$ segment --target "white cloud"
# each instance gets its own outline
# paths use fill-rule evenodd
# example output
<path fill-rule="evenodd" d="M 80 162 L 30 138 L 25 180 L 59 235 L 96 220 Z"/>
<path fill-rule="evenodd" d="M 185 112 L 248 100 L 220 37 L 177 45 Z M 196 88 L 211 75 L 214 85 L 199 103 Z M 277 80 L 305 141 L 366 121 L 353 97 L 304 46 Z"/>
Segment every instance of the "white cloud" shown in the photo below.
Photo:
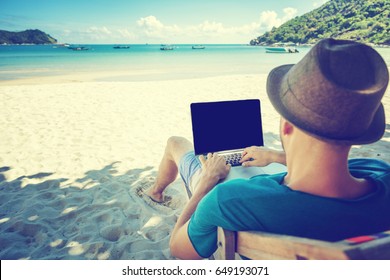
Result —
<path fill-rule="evenodd" d="M 137 22 L 137 26 L 139 27 L 139 31 L 148 37 L 153 38 L 162 38 L 176 36 L 182 33 L 182 29 L 180 28 L 176 25 L 165 25 L 154 16 L 152 15 L 146 17 L 140 18 Z"/>
<path fill-rule="evenodd" d="M 104 25 L 103 27 L 91 26 L 84 30 L 81 30 L 77 32 L 74 32 L 84 37 L 94 40 L 102 40 L 111 36 L 112 35 L 112 31 L 106 27 Z"/>
<path fill-rule="evenodd" d="M 119 35 L 120 38 L 131 39 L 132 39 L 136 38 L 135 34 L 134 34 L 127 29 L 117 29 L 116 31 Z"/>
<path fill-rule="evenodd" d="M 279 18 L 278 17 L 276 12 L 274 11 L 265 11 L 261 13 L 260 18 L 260 22 L 259 22 L 261 27 L 265 27 L 266 29 L 270 29 L 275 26 L 277 27 L 278 26 L 281 24 L 281 19 Z"/>
<path fill-rule="evenodd" d="M 283 23 L 292 18 L 297 14 L 297 9 L 288 7 L 283 9 L 283 13 L 280 17 L 275 11 L 263 11 L 260 15 L 259 20 L 245 25 L 228 27 L 222 24 L 224 23 L 206 20 L 197 25 L 182 26 L 172 25 L 166 25 L 156 17 L 152 15 L 140 18 L 137 22 L 137 28 L 136 32 L 139 37 L 147 37 L 148 39 L 155 40 L 176 41 L 179 39 L 185 42 L 194 42 L 194 40 L 202 41 L 221 42 L 224 40 L 228 40 L 231 38 L 242 38 L 242 40 L 247 40 L 274 27 L 278 27 Z"/>
<path fill-rule="evenodd" d="M 210 22 L 206 20 L 207 21 L 205 21 L 199 25 L 191 28 L 199 32 L 206 33 L 221 34 L 226 33 L 227 29 L 224 27 L 222 23 L 214 22 Z"/>
<path fill-rule="evenodd" d="M 162 39 L 170 41 L 174 41 L 179 38 L 185 42 L 195 42 L 193 40 L 213 42 L 222 42 L 234 38 L 238 35 L 242 37 L 247 36 L 249 39 L 260 28 L 260 24 L 255 22 L 247 25 L 230 27 L 225 26 L 220 22 L 206 20 L 197 25 L 180 26 L 174 25 L 166 25 L 164 24 L 154 16 L 150 16 L 141 18 L 137 21 L 138 32 L 137 33 L 141 38 L 143 35 L 151 39 Z"/>
<path fill-rule="evenodd" d="M 109 28 L 105 26 L 100 27 L 96 26 L 91 26 L 83 29 L 75 30 L 66 29 L 62 31 L 63 40 L 68 41 L 70 38 L 72 42 L 77 43 L 111 43 L 126 42 L 130 40 L 133 40 L 138 37 L 128 29 L 120 28 L 114 29 L 116 28 Z"/>
<path fill-rule="evenodd" d="M 101 27 L 92 26 L 88 28 L 84 31 L 87 34 L 91 34 L 92 36 L 96 36 L 98 35 L 100 36 L 109 35 L 113 33 L 106 27 L 105 26 Z"/>
<path fill-rule="evenodd" d="M 289 7 L 283 9 L 284 14 L 283 21 L 286 21 L 294 17 L 297 13 L 297 9 Z"/>
<path fill-rule="evenodd" d="M 162 29 L 164 26 L 156 17 L 151 15 L 143 18 L 141 18 L 137 21 L 137 25 L 144 28 L 149 29 Z"/>
<path fill-rule="evenodd" d="M 64 39 L 71 38 L 80 42 L 112 43 L 127 42 L 171 43 L 220 43 L 245 42 L 256 36 L 269 30 L 273 27 L 277 27 L 286 21 L 294 17 L 298 13 L 295 8 L 288 7 L 283 10 L 283 14 L 279 15 L 274 11 L 262 11 L 258 20 L 241 26 L 226 26 L 221 22 L 205 20 L 199 24 L 178 26 L 174 24 L 165 24 L 153 15 L 139 18 L 134 25 L 127 28 L 123 27 L 91 26 L 76 30 L 71 31 L 68 29 L 63 31 Z"/>
<path fill-rule="evenodd" d="M 293 18 L 297 13 L 297 9 L 289 7 L 283 9 L 283 13 L 284 13 L 282 17 L 279 17 L 277 13 L 274 11 L 264 11 L 260 14 L 260 18 L 259 22 L 260 28 L 266 29 L 268 30 L 272 28 L 273 27 L 278 27 L 285 22 Z"/>

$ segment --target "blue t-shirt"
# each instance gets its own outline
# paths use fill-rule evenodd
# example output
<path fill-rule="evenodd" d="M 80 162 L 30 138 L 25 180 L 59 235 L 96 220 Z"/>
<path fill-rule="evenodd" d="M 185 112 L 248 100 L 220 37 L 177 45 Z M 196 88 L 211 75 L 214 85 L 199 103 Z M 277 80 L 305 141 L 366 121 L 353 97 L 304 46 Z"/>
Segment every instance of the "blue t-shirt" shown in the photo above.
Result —
<path fill-rule="evenodd" d="M 273 175 L 261 175 L 246 179 L 236 179 L 219 184 L 202 199 L 191 219 L 188 228 L 188 235 L 197 253 L 203 257 L 209 257 L 217 248 L 217 227 L 220 226 L 226 229 L 235 231 L 256 230 L 331 241 L 335 241 L 359 235 L 365 235 L 390 229 L 390 165 L 382 161 L 370 159 L 354 159 L 349 161 L 349 168 L 352 175 L 357 178 L 364 178 L 370 180 L 376 187 L 375 191 L 363 197 L 356 199 L 341 199 L 321 197 L 298 191 L 293 190 L 282 184 L 286 173 Z"/>

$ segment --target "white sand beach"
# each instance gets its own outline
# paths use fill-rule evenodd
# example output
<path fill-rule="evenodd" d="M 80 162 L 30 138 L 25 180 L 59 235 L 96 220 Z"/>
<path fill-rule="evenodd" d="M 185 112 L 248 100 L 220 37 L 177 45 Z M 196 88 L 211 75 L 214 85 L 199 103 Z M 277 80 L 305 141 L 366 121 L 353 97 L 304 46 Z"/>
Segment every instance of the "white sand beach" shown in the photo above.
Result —
<path fill-rule="evenodd" d="M 279 117 L 268 101 L 265 91 L 266 75 L 243 75 L 177 80 L 128 82 L 124 81 L 99 82 L 93 75 L 88 77 L 69 76 L 0 83 L 0 259 L 172 259 L 168 246 L 170 233 L 187 199 L 179 178 L 168 190 L 168 194 L 172 199 L 164 205 L 158 205 L 143 197 L 140 189 L 149 187 L 155 176 L 168 136 L 181 135 L 192 139 L 189 107 L 191 102 L 255 98 L 261 99 L 265 145 L 277 149 L 281 148 L 278 135 Z M 390 118 L 388 117 L 385 136 L 375 144 L 353 148 L 351 157 L 371 157 L 390 161 Z M 384 99 L 386 114 L 390 117 L 390 98 L 388 91 Z"/>

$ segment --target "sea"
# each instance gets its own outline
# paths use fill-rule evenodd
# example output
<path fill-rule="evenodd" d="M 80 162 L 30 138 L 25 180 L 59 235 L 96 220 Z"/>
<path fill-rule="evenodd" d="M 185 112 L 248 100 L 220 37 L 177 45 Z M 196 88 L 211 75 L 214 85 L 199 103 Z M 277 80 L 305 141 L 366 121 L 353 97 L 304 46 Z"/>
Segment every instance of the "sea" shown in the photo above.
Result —
<path fill-rule="evenodd" d="M 160 50 L 160 45 L 143 44 L 120 45 L 127 48 L 114 48 L 119 45 L 74 45 L 70 47 L 83 47 L 87 50 L 73 50 L 63 45 L 0 45 L 0 81 L 6 81 L 45 76 L 53 76 L 74 73 L 92 73 L 98 71 L 128 73 L 130 75 L 114 75 L 109 78 L 111 80 L 126 81 L 179 79 L 196 78 L 224 75 L 249 74 L 267 74 L 273 68 L 279 65 L 296 63 L 309 51 L 310 47 L 297 47 L 298 53 L 286 53 L 280 54 L 266 53 L 265 47 L 235 44 L 222 44 L 203 45 L 205 49 L 193 49 L 191 44 L 174 45 L 172 50 Z M 390 48 L 378 48 L 388 65 L 390 65 Z"/>

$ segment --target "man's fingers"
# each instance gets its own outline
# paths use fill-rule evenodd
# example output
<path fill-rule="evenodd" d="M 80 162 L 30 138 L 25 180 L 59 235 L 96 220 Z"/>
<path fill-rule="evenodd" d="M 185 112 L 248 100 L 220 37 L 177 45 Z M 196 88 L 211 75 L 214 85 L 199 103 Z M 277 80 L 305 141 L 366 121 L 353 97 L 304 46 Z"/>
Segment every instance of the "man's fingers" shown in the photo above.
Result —
<path fill-rule="evenodd" d="M 202 155 L 199 156 L 199 159 L 202 165 L 204 165 L 206 162 L 208 160 L 212 158 L 213 158 L 214 154 L 210 153 L 208 153 L 207 156 L 207 158 L 206 158 Z"/>
<path fill-rule="evenodd" d="M 253 161 L 246 161 L 242 163 L 242 166 L 247 167 L 253 166 L 253 164 L 254 166 Z"/>
<path fill-rule="evenodd" d="M 201 156 L 200 154 L 199 159 L 202 165 L 204 165 L 206 161 L 206 160 L 202 154 Z"/>
<path fill-rule="evenodd" d="M 241 163 L 247 161 L 248 161 L 252 158 L 250 154 L 248 153 L 246 153 L 241 159 L 240 161 Z"/>
<path fill-rule="evenodd" d="M 231 164 L 227 164 L 227 169 L 230 173 L 231 165 Z"/>

